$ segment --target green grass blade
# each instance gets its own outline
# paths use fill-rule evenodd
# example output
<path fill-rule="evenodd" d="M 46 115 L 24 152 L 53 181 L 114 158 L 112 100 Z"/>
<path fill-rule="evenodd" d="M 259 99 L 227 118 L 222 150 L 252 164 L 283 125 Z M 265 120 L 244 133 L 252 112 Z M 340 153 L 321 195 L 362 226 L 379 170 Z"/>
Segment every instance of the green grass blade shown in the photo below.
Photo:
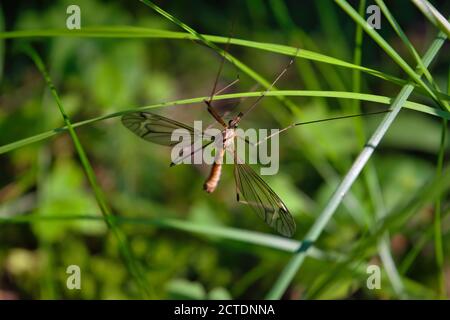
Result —
<path fill-rule="evenodd" d="M 392 98 L 370 94 L 333 91 L 296 90 L 280 90 L 278 91 L 271 91 L 267 93 L 267 97 L 282 95 L 296 97 L 320 97 L 358 100 L 378 103 L 388 105 L 392 102 Z M 119 117 L 129 112 L 141 111 L 170 106 L 185 105 L 198 103 L 202 103 L 208 96 L 178 100 L 161 103 L 125 110 L 104 115 L 85 120 L 72 124 L 72 127 L 75 128 L 91 124 L 113 118 Z M 47 139 L 68 130 L 67 126 L 57 128 L 44 132 L 4 145 L 0 146 L 0 154 L 6 153 L 27 145 Z M 403 106 L 409 109 L 421 112 L 441 118 L 450 120 L 450 112 L 430 107 L 423 104 L 407 101 Z M 257 97 L 261 95 L 261 91 L 249 92 L 220 95 L 215 96 L 213 100 L 223 100 L 247 97 Z"/>
<path fill-rule="evenodd" d="M 305 237 L 304 243 L 314 243 L 318 238 L 332 217 L 335 211 L 369 159 L 400 111 L 405 102 L 414 89 L 414 85 L 408 85 L 403 88 L 395 99 L 391 106 L 391 112 L 387 115 L 369 140 L 366 146 L 359 155 L 346 175 L 334 193 L 324 209 Z M 309 248 L 306 246 L 302 246 L 286 266 L 267 296 L 268 299 L 279 299 L 288 287 L 306 257 L 305 252 Z M 425 66 L 429 65 L 440 49 L 445 41 L 444 34 L 440 33 L 437 38 L 432 44 L 423 59 Z"/>
<path fill-rule="evenodd" d="M 106 38 L 155 38 L 185 40 L 198 40 L 197 36 L 189 33 L 171 31 L 148 28 L 121 26 L 90 27 L 86 26 L 79 30 L 56 29 L 38 30 L 20 30 L 4 32 L 0 32 L 0 39 L 36 38 L 47 37 L 58 37 L 62 36 L 67 37 Z M 346 68 L 358 69 L 372 75 L 394 83 L 402 85 L 406 83 L 403 79 L 392 76 L 377 70 L 352 64 L 342 60 L 309 50 L 302 49 L 297 52 L 297 57 L 309 60 Z M 229 40 L 231 44 L 291 56 L 295 56 L 297 48 L 285 45 L 259 42 L 234 38 L 230 38 L 218 36 L 201 34 L 201 37 L 205 39 L 209 42 L 224 44 Z"/>
<path fill-rule="evenodd" d="M 145 279 L 141 273 L 133 255 L 126 241 L 125 235 L 117 228 L 110 218 L 112 215 L 111 211 L 107 204 L 92 167 L 70 120 L 64 109 L 63 105 L 53 83 L 41 58 L 33 48 L 27 46 L 25 49 L 26 53 L 30 56 L 43 76 L 54 98 L 65 123 L 67 129 L 73 141 L 76 150 L 79 156 L 82 165 L 92 189 L 93 189 L 95 197 L 106 223 L 115 236 L 118 242 L 119 248 L 132 276 L 136 281 L 136 283 L 144 293 L 149 294 Z"/>
<path fill-rule="evenodd" d="M 392 255 L 390 244 L 391 243 L 389 233 L 386 232 L 381 238 L 378 245 L 379 255 L 385 269 L 388 277 L 396 295 L 401 298 L 408 298 L 405 291 L 405 287 L 402 281 L 401 276 L 398 270 Z"/>
<path fill-rule="evenodd" d="M 419 67 L 425 76 L 432 86 L 435 92 L 440 92 L 439 88 L 429 71 L 427 67 L 424 65 L 422 60 L 412 44 L 395 19 L 385 4 L 383 0 L 375 0 L 387 18 L 389 22 L 397 34 L 401 39 L 408 49 L 414 58 Z M 446 110 L 450 110 L 450 106 L 447 101 L 440 101 Z"/>
<path fill-rule="evenodd" d="M 375 0 L 375 1 L 379 7 L 396 33 L 408 49 L 414 58 L 416 62 L 421 69 L 427 79 L 430 83 L 434 84 L 434 81 L 430 73 L 426 67 L 425 67 L 419 54 L 414 47 L 400 26 L 395 19 L 386 5 L 383 0 Z"/>
<path fill-rule="evenodd" d="M 109 219 L 117 224 L 126 224 L 147 225 L 170 229 L 221 239 L 231 240 L 278 250 L 291 253 L 295 251 L 301 243 L 299 241 L 279 236 L 247 230 L 243 230 L 235 228 L 199 224 L 184 220 L 169 218 L 140 218 L 129 217 L 113 216 Z M 45 221 L 50 222 L 55 222 L 79 220 L 90 220 L 99 222 L 104 219 L 95 215 L 64 215 L 64 216 L 52 214 L 41 215 L 31 214 L 26 215 L 17 215 L 9 217 L 0 217 L 0 224 L 12 224 L 33 223 Z M 327 254 L 314 248 L 311 248 L 310 256 L 321 260 Z"/>
<path fill-rule="evenodd" d="M 42 60 L 35 50 L 28 46 L 25 50 L 34 62 L 39 70 L 42 74 L 53 96 L 63 118 L 65 124 L 72 139 L 87 177 L 93 189 L 97 201 L 101 211 L 106 216 L 111 214 L 110 210 L 107 205 L 98 183 L 96 179 L 95 174 L 85 152 L 68 116 L 65 111 L 61 101 L 54 85 L 50 78 L 50 77 Z"/>
<path fill-rule="evenodd" d="M 431 23 L 447 35 L 448 38 L 450 38 L 450 24 L 430 2 L 426 0 L 411 0 L 419 9 Z"/>
<path fill-rule="evenodd" d="M 440 106 L 443 108 L 449 107 L 443 104 L 438 96 L 404 60 L 388 43 L 388 42 L 373 29 L 367 23 L 353 8 L 346 0 L 334 0 L 355 22 L 360 25 L 373 40 L 384 50 L 386 54 L 392 58 L 395 63 L 412 79 L 427 92 L 432 99 Z"/>
<path fill-rule="evenodd" d="M 152 38 L 165 39 L 188 40 L 199 40 L 196 36 L 189 33 L 178 32 L 140 27 L 118 26 L 90 27 L 86 26 L 79 30 L 56 29 L 36 30 L 21 30 L 4 32 L 0 32 L 0 39 L 36 38 L 49 37 L 58 37 L 62 36 L 67 37 L 106 38 Z M 229 40 L 231 44 L 291 56 L 296 56 L 300 58 L 321 63 L 340 67 L 360 70 L 368 74 L 402 86 L 408 82 L 404 80 L 374 69 L 353 64 L 342 60 L 309 50 L 302 49 L 297 52 L 298 48 L 284 45 L 258 42 L 240 39 L 209 35 L 200 35 L 210 42 L 224 44 Z M 434 92 L 439 98 L 449 101 L 450 96 L 440 92 Z M 425 94 L 427 92 L 418 85 L 418 93 Z"/>

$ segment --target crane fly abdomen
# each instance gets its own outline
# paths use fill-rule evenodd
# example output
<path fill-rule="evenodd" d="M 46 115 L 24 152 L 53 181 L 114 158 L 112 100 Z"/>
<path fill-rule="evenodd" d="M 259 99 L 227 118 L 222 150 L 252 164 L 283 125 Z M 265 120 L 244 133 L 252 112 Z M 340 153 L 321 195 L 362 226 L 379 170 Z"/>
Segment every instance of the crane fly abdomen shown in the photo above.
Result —
<path fill-rule="evenodd" d="M 220 179 L 222 168 L 222 164 L 218 163 L 214 163 L 211 169 L 210 175 L 209 176 L 205 182 L 203 186 L 205 191 L 209 193 L 210 193 L 214 192 L 217 186 Z"/>
<path fill-rule="evenodd" d="M 209 193 L 210 193 L 214 192 L 219 182 L 221 176 L 222 168 L 222 162 L 225 151 L 224 149 L 220 149 L 219 159 L 214 162 L 211 168 L 211 170 L 209 175 L 203 186 L 204 190 Z"/>

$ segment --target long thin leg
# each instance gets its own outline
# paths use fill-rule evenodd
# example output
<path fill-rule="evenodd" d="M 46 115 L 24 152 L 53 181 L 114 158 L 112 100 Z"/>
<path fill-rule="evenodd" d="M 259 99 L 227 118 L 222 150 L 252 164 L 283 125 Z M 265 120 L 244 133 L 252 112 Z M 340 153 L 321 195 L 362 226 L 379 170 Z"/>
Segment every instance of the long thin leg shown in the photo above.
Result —
<path fill-rule="evenodd" d="M 274 86 L 282 76 L 286 73 L 289 68 L 293 63 L 300 49 L 298 47 L 293 57 L 286 66 L 278 75 L 272 83 L 256 100 L 245 112 L 240 114 L 238 117 L 238 122 L 256 106 L 266 95 Z"/>
<path fill-rule="evenodd" d="M 228 50 L 233 32 L 234 26 L 234 21 L 231 27 L 230 36 L 227 41 L 225 49 L 223 52 L 222 57 L 216 77 L 214 83 L 211 94 L 209 99 L 204 101 L 207 106 L 208 111 L 223 127 L 227 127 L 227 125 L 217 111 L 212 105 L 212 101 L 216 93 L 216 89 L 218 84 L 219 78 L 223 68 L 226 54 Z"/>
<path fill-rule="evenodd" d="M 223 88 L 214 93 L 214 95 L 217 95 L 221 93 L 231 87 L 235 84 L 240 81 L 239 76 L 239 74 L 236 79 L 229 84 Z"/>

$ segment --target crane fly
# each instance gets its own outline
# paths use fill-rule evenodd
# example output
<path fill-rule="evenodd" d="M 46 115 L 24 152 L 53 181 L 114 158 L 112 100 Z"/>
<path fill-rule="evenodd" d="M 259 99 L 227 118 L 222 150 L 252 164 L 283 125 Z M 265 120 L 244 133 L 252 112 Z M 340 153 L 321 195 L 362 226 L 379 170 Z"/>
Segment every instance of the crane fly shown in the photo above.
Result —
<path fill-rule="evenodd" d="M 208 112 L 222 128 L 221 131 L 222 145 L 216 154 L 216 157 L 209 174 L 203 185 L 204 191 L 211 193 L 215 191 L 221 178 L 223 159 L 226 151 L 231 152 L 234 158 L 234 176 L 237 202 L 249 205 L 258 216 L 268 225 L 284 236 L 291 237 L 295 234 L 296 227 L 295 220 L 282 200 L 262 178 L 248 165 L 239 158 L 235 149 L 237 136 L 236 131 L 243 117 L 249 113 L 284 74 L 293 62 L 293 58 L 273 82 L 255 101 L 244 113 L 240 112 L 227 122 L 212 104 L 214 96 L 236 83 L 238 79 L 216 93 L 218 78 L 221 72 L 226 51 L 222 53 L 223 58 L 209 99 L 204 100 Z M 210 141 L 186 155 L 181 155 L 177 158 L 172 160 L 171 166 L 181 163 L 183 159 L 192 155 L 214 142 L 214 137 L 208 137 L 202 132 L 197 132 L 191 127 L 183 123 L 149 112 L 133 112 L 122 115 L 122 122 L 124 126 L 143 139 L 158 144 L 172 147 L 179 142 L 172 141 L 172 132 L 177 129 L 185 129 L 190 138 L 199 137 Z M 280 133 L 293 127 L 300 125 L 331 120 L 347 118 L 365 115 L 382 113 L 390 110 L 362 114 L 351 115 L 305 122 L 295 123 L 277 132 Z M 274 137 L 270 135 L 255 145 Z"/>

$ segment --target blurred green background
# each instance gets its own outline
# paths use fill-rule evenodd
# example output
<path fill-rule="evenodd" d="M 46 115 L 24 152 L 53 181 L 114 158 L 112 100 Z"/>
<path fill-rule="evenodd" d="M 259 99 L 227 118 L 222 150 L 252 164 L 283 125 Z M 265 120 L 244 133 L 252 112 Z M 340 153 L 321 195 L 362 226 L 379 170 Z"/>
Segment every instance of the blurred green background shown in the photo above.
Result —
<path fill-rule="evenodd" d="M 41 299 L 218 298 L 263 298 L 289 259 L 289 253 L 246 243 L 207 236 L 152 222 L 173 219 L 187 225 L 235 228 L 269 234 L 273 232 L 248 208 L 236 202 L 232 167 L 227 165 L 217 191 L 209 196 L 202 189 L 208 167 L 183 165 L 169 168 L 171 150 L 138 139 L 122 126 L 118 117 L 76 129 L 114 214 L 121 217 L 142 219 L 119 223 L 146 283 L 147 295 L 143 294 L 130 275 L 119 252 L 117 240 L 106 227 L 82 168 L 70 137 L 67 133 L 0 155 L 0 217 L 6 218 L 0 222 L 0 299 Z M 31 43 L 42 56 L 66 110 L 73 122 L 131 108 L 179 99 L 205 96 L 210 93 L 221 58 L 210 49 L 189 40 L 77 38 L 53 37 L 7 40 L 3 44 L 0 96 L 0 146 L 64 125 L 60 113 L 41 75 L 33 63 L 20 49 L 23 43 Z M 244 1 L 157 1 L 158 5 L 201 33 L 229 36 L 231 22 L 236 22 L 232 37 L 304 48 L 351 62 L 353 58 L 355 23 L 331 1 L 248 0 Z M 325 205 L 340 178 L 346 173 L 361 147 L 361 135 L 356 134 L 355 122 L 351 119 L 292 129 L 280 137 L 280 173 L 264 178 L 286 203 L 298 223 L 295 239 L 300 240 Z M 441 133 L 441 120 L 418 112 L 403 110 L 373 158 L 386 211 L 390 211 L 420 189 L 425 181 L 434 174 Z M 80 5 L 82 26 L 123 25 L 182 31 L 139 1 L 10 1 L 1 3 L 3 30 L 40 29 L 60 29 L 65 27 L 67 5 Z M 308 298 L 398 298 L 384 274 L 381 290 L 367 290 L 365 265 L 380 262 L 375 247 L 364 247 L 355 259 L 357 266 L 319 257 L 309 257 L 283 298 L 289 299 Z M 434 208 L 432 202 L 391 235 L 391 252 L 407 287 L 408 297 L 435 298 L 438 285 L 432 233 Z M 360 240 L 367 236 L 375 222 L 375 210 L 361 178 L 352 188 L 351 199 L 340 208 L 315 247 L 326 253 L 353 254 Z M 280 128 L 292 123 L 354 113 L 354 101 L 317 98 L 289 98 L 299 109 L 293 113 L 275 98 L 267 98 L 242 122 L 243 127 Z M 276 86 L 282 89 L 352 91 L 352 70 L 298 60 Z M 421 55 L 427 49 L 437 32 L 410 1 L 388 1 L 390 9 Z M 228 51 L 267 79 L 274 79 L 288 61 L 288 57 L 232 45 Z M 365 37 L 362 52 L 362 65 L 404 78 L 404 73 L 369 39 Z M 187 123 L 196 119 L 211 120 L 203 104 L 164 107 L 153 111 Z M 401 87 L 363 74 L 361 92 L 395 97 Z M 229 63 L 225 63 L 219 84 L 223 86 L 240 76 L 235 92 L 250 91 L 256 83 Z M 448 42 L 430 69 L 441 88 L 446 88 L 449 56 Z M 383 17 L 380 33 L 412 66 L 414 61 Z M 66 268 L 73 264 L 80 266 L 82 273 L 82 290 L 68 290 Z M 443 240 L 446 258 L 450 247 L 447 198 L 443 198 Z M 366 135 L 372 132 L 383 116 L 372 116 L 361 120 Z M 433 1 L 444 15 L 450 12 L 449 1 Z M 362 102 L 361 110 L 376 111 L 386 106 Z M 450 287 L 450 270 L 447 257 L 444 271 L 446 284 Z M 28 223 L 13 223 L 11 218 L 33 216 Z M 429 99 L 414 95 L 409 99 L 432 105 Z M 100 219 L 69 219 L 79 215 L 96 216 Z M 242 110 L 252 102 L 250 98 L 241 105 Z M 45 216 L 68 219 L 39 219 Z"/>

